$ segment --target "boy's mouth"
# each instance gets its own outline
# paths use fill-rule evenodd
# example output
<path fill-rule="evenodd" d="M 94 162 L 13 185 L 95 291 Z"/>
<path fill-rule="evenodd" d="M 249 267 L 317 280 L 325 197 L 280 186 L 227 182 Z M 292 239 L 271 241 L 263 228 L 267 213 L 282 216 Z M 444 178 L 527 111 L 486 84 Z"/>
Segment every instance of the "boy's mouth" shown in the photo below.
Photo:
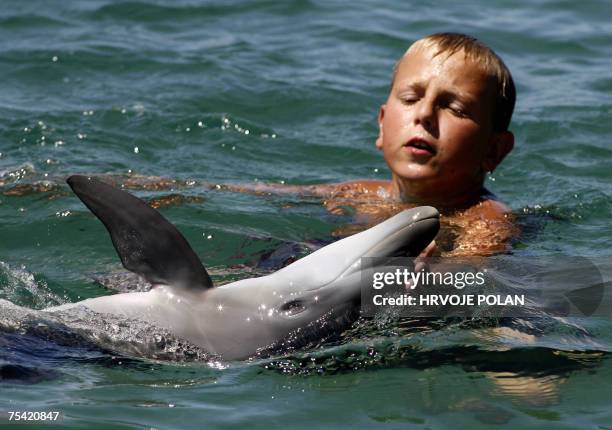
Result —
<path fill-rule="evenodd" d="M 404 145 L 410 152 L 416 155 L 435 155 L 436 151 L 434 147 L 424 140 L 419 138 L 412 138 Z"/>

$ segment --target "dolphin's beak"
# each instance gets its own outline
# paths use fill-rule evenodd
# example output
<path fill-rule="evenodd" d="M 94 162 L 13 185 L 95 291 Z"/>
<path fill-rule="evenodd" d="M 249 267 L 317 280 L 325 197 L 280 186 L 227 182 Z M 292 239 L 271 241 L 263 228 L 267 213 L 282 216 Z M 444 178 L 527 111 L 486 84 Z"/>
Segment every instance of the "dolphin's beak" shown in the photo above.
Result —
<path fill-rule="evenodd" d="M 433 241 L 439 230 L 440 220 L 440 214 L 435 208 L 428 206 L 424 206 L 404 211 L 385 221 L 372 229 L 375 234 L 371 237 L 375 241 L 376 245 L 363 256 L 370 257 L 397 257 L 401 256 L 416 257 Z"/>

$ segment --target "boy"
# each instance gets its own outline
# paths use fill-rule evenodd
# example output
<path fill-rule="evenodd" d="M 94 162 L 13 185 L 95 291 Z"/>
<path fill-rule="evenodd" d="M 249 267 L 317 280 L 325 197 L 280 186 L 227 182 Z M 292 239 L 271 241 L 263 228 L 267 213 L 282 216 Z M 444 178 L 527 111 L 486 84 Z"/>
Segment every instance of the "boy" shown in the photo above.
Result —
<path fill-rule="evenodd" d="M 251 191 L 300 192 L 324 197 L 326 206 L 333 212 L 339 211 L 343 205 L 354 207 L 358 214 L 368 215 L 369 224 L 379 222 L 407 207 L 421 205 L 435 206 L 443 214 L 443 228 L 437 240 L 438 252 L 447 255 L 487 254 L 504 250 L 515 231 L 508 208 L 483 187 L 486 173 L 493 171 L 513 148 L 514 138 L 508 129 L 515 103 L 515 87 L 509 70 L 494 52 L 472 37 L 454 33 L 437 33 L 419 40 L 410 47 L 395 66 L 390 92 L 386 103 L 381 106 L 378 117 L 379 133 L 375 146 L 382 151 L 391 172 L 391 181 L 365 180 L 308 187 L 285 187 L 281 189 L 272 185 L 249 187 Z M 427 254 L 435 252 L 432 246 Z"/>
<path fill-rule="evenodd" d="M 515 231 L 509 209 L 483 187 L 486 173 L 493 171 L 513 148 L 513 135 L 508 129 L 515 103 L 515 87 L 510 73 L 500 58 L 490 49 L 471 37 L 454 33 L 437 33 L 419 40 L 410 47 L 395 66 L 390 92 L 378 115 L 379 133 L 375 145 L 382 152 L 391 172 L 391 181 L 363 180 L 305 187 L 268 184 L 225 185 L 216 187 L 243 192 L 268 193 L 299 193 L 322 197 L 327 208 L 334 213 L 341 213 L 346 206 L 352 207 L 368 226 L 379 222 L 406 208 L 421 205 L 434 205 L 442 214 L 442 229 L 436 240 L 437 249 L 429 248 L 427 254 L 459 255 L 486 254 L 503 251 Z M 126 188 L 139 187 L 154 189 L 172 188 L 179 185 L 177 181 L 165 180 L 151 182 L 149 178 L 131 176 L 122 183 Z M 363 229 L 364 225 L 351 225 L 336 234 L 342 236 Z M 22 194 L 29 190 L 18 190 Z"/>

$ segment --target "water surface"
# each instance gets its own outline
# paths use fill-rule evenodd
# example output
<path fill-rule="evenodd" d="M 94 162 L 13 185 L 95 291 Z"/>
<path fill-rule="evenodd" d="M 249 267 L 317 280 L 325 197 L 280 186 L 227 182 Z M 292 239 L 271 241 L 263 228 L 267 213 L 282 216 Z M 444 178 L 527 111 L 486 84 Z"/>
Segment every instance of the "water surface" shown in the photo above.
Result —
<path fill-rule="evenodd" d="M 517 148 L 488 181 L 488 186 L 521 215 L 527 231 L 514 250 L 517 255 L 609 256 L 612 170 L 611 124 L 612 7 L 602 2 L 533 1 L 415 3 L 411 2 L 238 1 L 99 1 L 2 2 L 0 21 L 0 298 L 33 308 L 105 294 L 90 278 L 119 269 L 117 258 L 104 229 L 68 191 L 60 179 L 77 172 L 160 176 L 185 183 L 259 181 L 311 184 L 361 178 L 388 178 L 385 163 L 374 145 L 377 109 L 385 99 L 393 64 L 412 40 L 437 31 L 467 31 L 490 45 L 505 59 L 517 83 L 518 101 L 512 125 Z M 271 362 L 229 363 L 154 360 L 115 355 L 84 344 L 67 345 L 39 334 L 0 334 L 0 410 L 60 410 L 68 427 L 161 428 L 265 428 L 287 426 L 294 428 L 482 428 L 559 428 L 612 427 L 609 318 L 592 318 L 529 329 L 519 323 L 499 330 L 408 321 L 390 331 L 357 333 L 353 342 Z M 178 226 L 219 282 L 257 273 L 238 269 L 284 243 L 329 239 L 333 230 L 351 219 L 329 215 L 318 202 L 289 196 L 260 197 L 187 186 L 178 190 L 137 190 L 139 197 L 162 198 L 174 193 L 187 197 L 181 204 L 162 207 L 162 212 Z"/>

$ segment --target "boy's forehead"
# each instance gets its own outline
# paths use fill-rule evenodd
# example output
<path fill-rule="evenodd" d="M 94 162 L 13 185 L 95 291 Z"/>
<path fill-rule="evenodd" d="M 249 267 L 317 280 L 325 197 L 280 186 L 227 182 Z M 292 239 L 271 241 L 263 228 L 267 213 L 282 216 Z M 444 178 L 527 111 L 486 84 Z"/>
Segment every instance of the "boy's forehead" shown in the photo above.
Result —
<path fill-rule="evenodd" d="M 458 51 L 450 55 L 444 52 L 439 53 L 439 48 L 434 45 L 420 44 L 417 42 L 409 47 L 401 59 L 396 68 L 395 83 L 401 84 L 405 80 L 413 80 L 426 79 L 432 77 L 442 77 L 456 84 L 470 83 L 486 87 L 488 89 L 493 89 L 494 79 L 486 72 L 485 68 L 476 61 L 472 59 L 467 58 L 463 50 Z"/>

